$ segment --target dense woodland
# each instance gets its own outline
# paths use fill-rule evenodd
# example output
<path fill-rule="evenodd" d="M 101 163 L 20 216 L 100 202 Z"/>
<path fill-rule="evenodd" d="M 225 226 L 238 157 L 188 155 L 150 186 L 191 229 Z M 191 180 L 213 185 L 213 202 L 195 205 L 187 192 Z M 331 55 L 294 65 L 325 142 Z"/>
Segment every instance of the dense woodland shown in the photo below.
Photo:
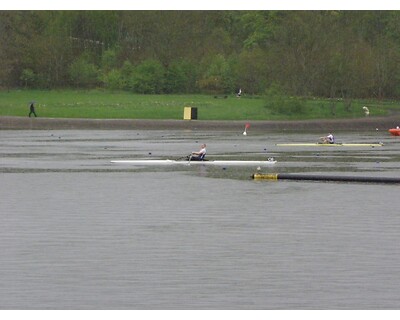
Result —
<path fill-rule="evenodd" d="M 271 88 L 277 89 L 288 95 L 303 97 L 394 99 L 400 97 L 400 12 L 394 11 L 0 11 L 0 90 L 20 88 L 55 89 L 66 88 L 105 88 L 111 90 L 124 90 L 136 93 L 197 93 L 232 94 L 240 88 L 246 95 L 263 94 Z"/>

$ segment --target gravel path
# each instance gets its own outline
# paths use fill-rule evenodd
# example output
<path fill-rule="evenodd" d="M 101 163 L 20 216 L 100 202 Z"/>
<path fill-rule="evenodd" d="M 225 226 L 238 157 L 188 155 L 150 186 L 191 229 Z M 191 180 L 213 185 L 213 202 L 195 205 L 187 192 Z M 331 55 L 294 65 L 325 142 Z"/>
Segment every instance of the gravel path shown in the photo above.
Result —
<path fill-rule="evenodd" d="M 58 130 L 73 129 L 96 130 L 161 130 L 176 129 L 199 130 L 238 130 L 238 128 L 244 129 L 244 125 L 248 122 L 251 126 L 249 130 L 256 131 L 308 131 L 329 132 L 361 130 L 387 130 L 400 124 L 400 115 L 394 115 L 389 117 L 369 117 L 352 119 L 290 121 L 216 121 L 194 120 L 150 120 L 128 119 L 71 119 L 49 118 L 10 117 L 6 116 L 0 117 L 0 130 Z"/>

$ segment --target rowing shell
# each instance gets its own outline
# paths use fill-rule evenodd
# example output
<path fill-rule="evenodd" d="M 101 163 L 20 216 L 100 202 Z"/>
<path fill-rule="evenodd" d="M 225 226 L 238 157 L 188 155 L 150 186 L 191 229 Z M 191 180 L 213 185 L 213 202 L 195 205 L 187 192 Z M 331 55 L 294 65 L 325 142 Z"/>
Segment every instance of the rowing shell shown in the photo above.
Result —
<path fill-rule="evenodd" d="M 195 161 L 188 161 L 168 160 L 170 159 L 162 160 L 153 160 L 112 160 L 111 163 L 118 164 L 141 165 L 153 165 L 157 166 L 162 165 L 204 165 L 227 166 L 255 166 L 253 165 L 262 166 L 274 165 L 277 161 L 273 160 L 259 161 L 232 160 L 217 160 Z"/>
<path fill-rule="evenodd" d="M 276 146 L 309 146 L 328 147 L 379 147 L 383 146 L 383 143 L 336 143 L 332 144 L 314 143 L 283 143 L 281 144 L 276 144 Z"/>

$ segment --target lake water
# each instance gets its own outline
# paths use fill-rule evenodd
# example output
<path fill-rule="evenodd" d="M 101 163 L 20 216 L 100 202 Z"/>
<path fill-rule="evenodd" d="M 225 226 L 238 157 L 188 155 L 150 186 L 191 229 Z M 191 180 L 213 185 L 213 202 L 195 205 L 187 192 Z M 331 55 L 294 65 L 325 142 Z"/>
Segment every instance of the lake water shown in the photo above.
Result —
<path fill-rule="evenodd" d="M 198 148 L 201 143 L 207 143 L 208 159 L 263 159 L 273 156 L 279 163 L 260 170 L 265 173 L 299 173 L 388 177 L 400 177 L 400 139 L 379 131 L 336 134 L 341 142 L 384 142 L 385 146 L 376 148 L 278 147 L 277 142 L 315 142 L 315 134 L 287 135 L 272 133 L 244 135 L 240 132 L 168 131 L 54 131 L 0 131 L 1 162 L 0 167 L 0 309 L 398 309 L 400 305 L 400 240 L 399 185 L 358 183 L 290 181 L 255 181 L 250 178 L 257 168 L 247 167 L 176 166 L 150 167 L 111 164 L 114 159 L 176 159 Z"/>

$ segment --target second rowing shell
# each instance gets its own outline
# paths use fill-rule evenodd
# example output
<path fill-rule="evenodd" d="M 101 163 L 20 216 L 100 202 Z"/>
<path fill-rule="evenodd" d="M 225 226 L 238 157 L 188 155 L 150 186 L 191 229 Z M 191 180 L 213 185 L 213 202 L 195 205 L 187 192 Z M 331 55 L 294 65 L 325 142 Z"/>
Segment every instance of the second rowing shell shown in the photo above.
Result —
<path fill-rule="evenodd" d="M 167 159 L 163 160 L 150 159 L 146 160 L 112 160 L 111 163 L 118 164 L 141 165 L 201 165 L 205 165 L 228 166 L 267 166 L 275 164 L 277 161 L 273 160 L 259 161 L 233 160 L 217 160 L 195 161 L 180 161 Z"/>
<path fill-rule="evenodd" d="M 336 143 L 332 144 L 314 143 L 282 143 L 280 144 L 276 144 L 276 146 L 309 146 L 328 147 L 379 147 L 383 146 L 383 143 Z"/>

